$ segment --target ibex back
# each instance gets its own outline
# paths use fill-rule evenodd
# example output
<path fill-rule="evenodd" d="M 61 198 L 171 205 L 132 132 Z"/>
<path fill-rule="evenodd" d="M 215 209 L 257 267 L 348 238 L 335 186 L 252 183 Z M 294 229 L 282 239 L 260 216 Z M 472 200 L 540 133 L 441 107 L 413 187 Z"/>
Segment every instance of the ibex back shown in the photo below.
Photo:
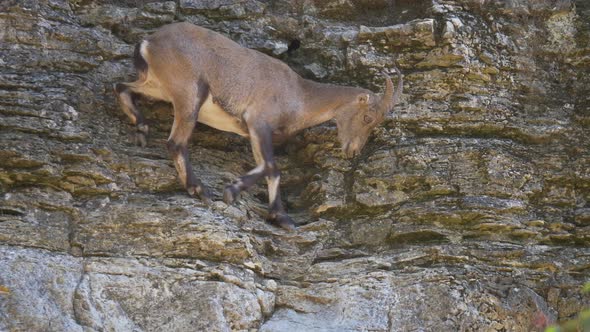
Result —
<path fill-rule="evenodd" d="M 383 95 L 377 95 L 366 89 L 318 83 L 301 78 L 285 64 L 260 52 L 245 48 L 216 32 L 187 23 L 174 23 L 163 27 L 137 45 L 133 60 L 139 76 L 136 82 L 115 84 L 115 90 L 122 108 L 136 127 L 136 143 L 145 147 L 148 127 L 142 114 L 136 108 L 133 97 L 138 94 L 172 103 L 174 110 L 174 121 L 167 145 L 182 183 L 189 193 L 209 202 L 210 198 L 205 187 L 193 174 L 187 151 L 187 144 L 197 121 L 221 130 L 235 133 L 250 139 L 256 167 L 224 189 L 224 201 L 229 204 L 233 202 L 239 193 L 256 183 L 262 176 L 267 178 L 270 206 L 269 221 L 287 229 L 295 228 L 292 219 L 286 214 L 281 201 L 279 187 L 280 174 L 273 157 L 273 141 L 281 140 L 301 130 L 332 119 L 336 120 L 339 141 L 346 156 L 353 157 L 363 148 L 372 129 L 383 121 L 385 114 L 398 102 L 402 89 L 402 77 L 396 67 L 399 78 L 395 95 L 391 79 L 386 75 L 386 87 Z"/>

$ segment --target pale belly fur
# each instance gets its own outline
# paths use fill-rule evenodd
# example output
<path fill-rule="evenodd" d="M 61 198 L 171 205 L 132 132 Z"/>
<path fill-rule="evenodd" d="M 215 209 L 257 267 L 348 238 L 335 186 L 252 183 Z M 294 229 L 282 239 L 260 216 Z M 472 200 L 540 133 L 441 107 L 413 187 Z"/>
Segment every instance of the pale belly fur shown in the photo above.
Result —
<path fill-rule="evenodd" d="M 247 137 L 249 135 L 241 120 L 226 112 L 218 105 L 214 103 L 210 93 L 207 99 L 202 106 L 199 112 L 197 121 L 204 124 L 219 130 L 235 133 L 241 136 Z"/>
<path fill-rule="evenodd" d="M 248 137 L 249 135 L 246 127 L 241 120 L 226 112 L 218 105 L 213 102 L 212 94 L 209 94 L 208 97 L 202 106 L 199 112 L 197 121 L 219 130 L 235 133 L 241 136 Z M 172 100 L 169 95 L 165 94 L 160 83 L 151 72 L 148 72 L 146 79 L 143 82 L 139 83 L 141 93 L 152 98 L 172 102 Z"/>

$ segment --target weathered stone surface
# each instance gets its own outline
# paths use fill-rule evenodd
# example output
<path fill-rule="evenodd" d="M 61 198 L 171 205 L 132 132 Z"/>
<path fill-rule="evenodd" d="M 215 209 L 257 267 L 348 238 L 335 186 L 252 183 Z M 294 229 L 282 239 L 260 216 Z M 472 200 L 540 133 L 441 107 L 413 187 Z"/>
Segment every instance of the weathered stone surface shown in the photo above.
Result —
<path fill-rule="evenodd" d="M 265 7 L 264 3 L 254 0 L 180 0 L 180 8 L 183 13 L 196 13 L 203 12 L 207 14 L 211 17 L 215 17 L 219 16 L 225 19 L 251 18 L 252 16 L 262 14 L 264 11 Z"/>
<path fill-rule="evenodd" d="M 424 20 L 417 20 L 404 24 L 387 27 L 368 27 L 361 25 L 359 29 L 358 38 L 364 41 L 370 40 L 379 43 L 386 44 L 397 47 L 407 47 L 426 48 L 435 46 L 434 25 L 434 19 L 426 19 Z"/>
<path fill-rule="evenodd" d="M 212 326 L 220 330 L 242 330 L 259 326 L 263 316 L 263 306 L 270 306 L 272 311 L 275 290 L 255 281 L 255 273 L 249 270 L 238 271 L 234 269 L 186 259 L 167 259 L 163 260 L 124 258 L 80 258 L 38 250 L 11 248 L 2 245 L 0 249 L 0 262 L 3 268 L 0 272 L 0 282 L 9 289 L 0 301 L 3 314 L 0 326 L 9 330 L 60 330 L 64 331 L 105 330 L 150 330 L 164 328 L 174 330 L 206 329 Z M 24 298 L 30 298 L 35 304 L 26 304 Z M 233 275 L 237 271 L 239 276 Z"/>
<path fill-rule="evenodd" d="M 346 0 L 314 1 L 192 0 L 166 1 L 30 0 L 1 3 L 0 10 L 0 331 L 190 330 L 335 331 L 474 331 L 540 331 L 549 322 L 571 318 L 590 302 L 579 290 L 590 276 L 590 144 L 590 5 L 585 1 L 485 1 L 481 0 L 389 1 Z M 172 121 L 170 104 L 140 102 L 150 125 L 149 145 L 143 149 L 130 145 L 129 124 L 115 102 L 111 84 L 134 79 L 130 58 L 135 42 L 163 24 L 183 19 L 223 33 L 242 44 L 282 59 L 303 76 L 321 81 L 383 89 L 382 71 L 392 73 L 395 62 L 406 75 L 402 102 L 376 131 L 359 158 L 345 160 L 337 142 L 335 125 L 327 124 L 307 130 L 277 150 L 277 161 L 282 171 L 282 194 L 290 213 L 301 226 L 292 234 L 265 223 L 267 192 L 263 183 L 242 195 L 238 203 L 230 207 L 220 201 L 224 185 L 254 166 L 248 141 L 198 124 L 189 153 L 197 175 L 211 190 L 216 201 L 209 207 L 182 191 L 165 146 Z"/>

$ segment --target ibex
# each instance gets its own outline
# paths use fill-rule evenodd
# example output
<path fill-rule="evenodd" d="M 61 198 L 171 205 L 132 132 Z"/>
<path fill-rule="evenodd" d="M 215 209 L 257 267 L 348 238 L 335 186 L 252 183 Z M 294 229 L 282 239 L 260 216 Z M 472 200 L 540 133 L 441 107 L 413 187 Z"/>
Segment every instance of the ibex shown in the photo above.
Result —
<path fill-rule="evenodd" d="M 281 201 L 279 188 L 280 174 L 273 156 L 273 141 L 279 141 L 304 129 L 334 119 L 337 125 L 339 142 L 346 156 L 350 158 L 356 156 L 364 146 L 372 129 L 383 122 L 385 115 L 399 100 L 403 83 L 401 73 L 395 68 L 399 78 L 395 95 L 392 80 L 385 74 L 386 84 L 384 95 L 379 96 L 366 89 L 318 83 L 302 78 L 282 62 L 257 51 L 245 48 L 216 32 L 187 23 L 174 23 L 162 27 L 152 35 L 136 45 L 134 56 L 134 64 L 139 76 L 136 82 L 116 84 L 114 88 L 122 108 L 136 127 L 136 143 L 145 147 L 148 128 L 144 118 L 134 105 L 134 95 L 138 94 L 172 103 L 174 110 L 174 121 L 167 145 L 182 183 L 190 195 L 197 195 L 206 202 L 211 202 L 207 190 L 199 179 L 194 176 L 187 152 L 187 145 L 196 123 L 200 122 L 217 129 L 237 134 L 250 139 L 256 167 L 225 188 L 223 198 L 226 203 L 231 204 L 240 192 L 255 184 L 262 177 L 266 177 L 270 204 L 269 221 L 285 229 L 294 229 L 294 221 L 286 214 Z"/>

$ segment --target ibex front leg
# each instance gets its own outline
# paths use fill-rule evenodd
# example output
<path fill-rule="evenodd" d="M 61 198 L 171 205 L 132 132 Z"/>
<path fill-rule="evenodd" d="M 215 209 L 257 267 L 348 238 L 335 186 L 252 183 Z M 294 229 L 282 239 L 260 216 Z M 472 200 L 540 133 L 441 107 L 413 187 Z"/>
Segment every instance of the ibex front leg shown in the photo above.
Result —
<path fill-rule="evenodd" d="M 185 103 L 185 101 L 174 101 L 174 120 L 172 130 L 167 143 L 167 146 L 173 160 L 181 182 L 191 196 L 198 195 L 206 204 L 210 204 L 211 200 L 206 188 L 199 179 L 195 177 L 189 158 L 187 145 L 197 121 L 198 112 L 205 98 L 197 98 L 196 104 L 190 103 Z"/>
<path fill-rule="evenodd" d="M 267 180 L 268 186 L 269 204 L 270 208 L 268 221 L 288 230 L 294 230 L 294 222 L 285 212 L 281 201 L 279 185 L 280 181 L 280 172 L 275 163 L 273 154 L 272 137 L 272 131 L 269 126 L 259 126 L 256 127 L 250 126 L 249 131 L 253 153 L 257 166 L 245 175 L 241 177 L 234 183 L 226 187 L 224 193 L 224 201 L 229 204 L 234 201 L 240 191 L 247 189 L 258 181 L 261 177 L 265 176 Z"/>

